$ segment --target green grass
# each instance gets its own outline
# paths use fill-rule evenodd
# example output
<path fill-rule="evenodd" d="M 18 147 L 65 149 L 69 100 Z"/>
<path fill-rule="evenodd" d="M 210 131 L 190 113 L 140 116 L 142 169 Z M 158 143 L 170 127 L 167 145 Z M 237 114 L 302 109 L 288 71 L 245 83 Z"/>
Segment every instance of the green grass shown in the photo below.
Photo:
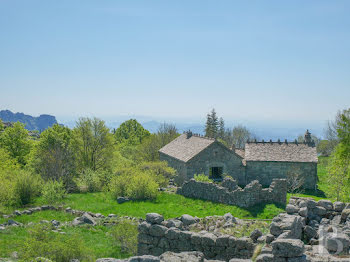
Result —
<path fill-rule="evenodd" d="M 54 219 L 59 221 L 62 222 L 71 221 L 76 217 L 71 214 L 60 211 L 48 210 L 44 210 L 46 211 L 42 211 L 36 212 L 30 215 L 25 215 L 17 216 L 13 218 L 9 218 L 24 224 L 29 224 L 27 223 L 32 222 L 36 223 L 41 221 L 42 220 L 46 220 L 50 221 Z M 8 219 L 6 219 L 2 217 L 0 217 L 0 224 L 7 222 Z"/>
<path fill-rule="evenodd" d="M 85 194 L 70 194 L 64 201 L 65 206 L 80 210 L 88 211 L 105 215 L 111 214 L 112 213 L 121 216 L 131 216 L 144 218 L 147 213 L 155 212 L 163 215 L 165 219 L 170 218 L 178 217 L 184 214 L 189 214 L 193 216 L 203 217 L 213 215 L 223 215 L 226 213 L 230 212 L 233 216 L 241 218 L 262 218 L 260 219 L 272 218 L 284 209 L 273 204 L 261 205 L 256 206 L 246 209 L 228 205 L 221 204 L 195 199 L 186 198 L 180 195 L 163 193 L 160 194 L 155 201 L 135 201 L 118 204 L 109 193 L 87 193 Z"/>
<path fill-rule="evenodd" d="M 17 251 L 20 249 L 28 235 L 27 229 L 22 227 L 11 227 L 3 231 L 0 232 L 0 257 L 10 257 L 12 252 Z"/>
<path fill-rule="evenodd" d="M 61 229 L 69 235 L 78 235 L 85 245 L 88 249 L 89 255 L 95 258 L 107 257 L 124 258 L 128 256 L 121 253 L 119 247 L 115 245 L 112 238 L 109 234 L 111 227 L 100 226 L 90 227 L 92 226 L 68 227 L 68 226 Z M 0 233 L 0 257 L 10 257 L 14 251 L 19 251 L 25 242 L 28 235 L 29 237 L 28 228 L 18 227 L 11 227 Z"/>

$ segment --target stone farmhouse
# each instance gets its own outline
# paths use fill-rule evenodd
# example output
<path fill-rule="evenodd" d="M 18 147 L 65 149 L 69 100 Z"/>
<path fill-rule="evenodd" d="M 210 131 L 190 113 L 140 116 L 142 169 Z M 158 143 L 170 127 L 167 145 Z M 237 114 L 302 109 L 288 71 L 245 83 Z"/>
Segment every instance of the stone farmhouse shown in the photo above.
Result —
<path fill-rule="evenodd" d="M 304 137 L 304 142 L 288 142 L 287 140 L 283 142 L 249 141 L 245 145 L 245 149 L 228 148 L 215 139 L 192 134 L 190 131 L 183 134 L 159 150 L 160 160 L 167 161 L 170 166 L 177 170 L 178 177 L 176 182 L 181 184 L 190 179 L 196 174 L 204 174 L 215 180 L 221 180 L 224 174 L 229 175 L 235 179 L 239 185 L 244 186 L 254 180 L 258 180 L 263 186 L 269 186 L 274 178 L 286 178 L 290 174 L 299 174 L 303 179 L 303 187 L 306 189 L 316 189 L 317 181 L 317 165 L 318 159 L 315 145 L 311 138 L 311 134 L 307 131 Z"/>

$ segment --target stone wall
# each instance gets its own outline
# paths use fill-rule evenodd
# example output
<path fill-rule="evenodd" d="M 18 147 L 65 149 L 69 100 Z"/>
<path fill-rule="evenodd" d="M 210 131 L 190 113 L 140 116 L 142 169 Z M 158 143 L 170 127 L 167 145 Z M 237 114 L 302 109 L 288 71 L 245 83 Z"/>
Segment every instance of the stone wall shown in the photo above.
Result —
<path fill-rule="evenodd" d="M 204 150 L 197 155 L 192 159 L 186 163 L 187 171 L 187 180 L 188 180 L 194 177 L 194 174 L 204 174 L 209 176 L 209 172 L 211 167 L 223 167 L 223 172 L 229 175 L 237 181 L 239 185 L 245 185 L 245 167 L 242 163 L 242 159 L 232 151 L 227 148 L 218 142 L 214 143 Z"/>
<path fill-rule="evenodd" d="M 300 172 L 304 180 L 304 189 L 315 189 L 317 184 L 317 163 L 306 163 L 284 162 L 274 162 L 252 161 L 247 161 L 246 168 L 246 179 L 247 183 L 257 179 L 263 186 L 267 186 L 271 184 L 272 180 L 276 178 L 286 178 L 288 172 Z"/>
<path fill-rule="evenodd" d="M 286 213 L 282 213 L 275 217 L 270 226 L 270 234 L 266 236 L 269 240 L 267 244 L 271 244 L 272 248 L 271 253 L 258 256 L 257 262 L 274 261 L 279 261 L 278 258 L 283 254 L 273 251 L 274 247 L 281 251 L 280 245 L 285 245 L 285 251 L 295 255 L 293 250 L 296 246 L 299 251 L 300 260 L 292 260 L 295 261 L 318 261 L 350 261 L 349 253 L 350 249 L 350 204 L 341 202 L 332 202 L 328 200 L 322 200 L 316 201 L 310 198 L 305 198 L 291 197 L 289 203 L 286 207 Z M 305 253 L 301 256 L 302 247 L 305 242 Z M 290 247 L 294 242 L 294 248 Z"/>
<path fill-rule="evenodd" d="M 186 230 L 186 226 L 195 222 L 182 217 L 182 221 L 178 220 L 172 220 L 164 221 L 161 215 L 154 213 L 146 214 L 146 221 L 140 224 L 138 228 L 139 232 L 138 239 L 138 255 L 151 255 L 158 256 L 168 251 L 176 252 L 193 251 L 202 251 L 206 259 L 215 259 L 227 261 L 233 258 L 251 258 L 255 249 L 256 245 L 251 238 L 247 237 L 237 238 L 227 235 L 218 235 L 204 231 L 197 233 Z"/>
<path fill-rule="evenodd" d="M 285 179 L 274 179 L 269 188 L 262 188 L 262 185 L 257 181 L 252 182 L 242 189 L 239 187 L 229 188 L 221 186 L 229 183 L 225 180 L 232 180 L 226 177 L 221 185 L 213 183 L 198 182 L 193 179 L 183 184 L 183 186 L 177 190 L 177 193 L 187 197 L 196 198 L 231 205 L 235 205 L 241 207 L 249 207 L 261 203 L 275 203 L 284 205 L 286 204 L 287 186 Z"/>

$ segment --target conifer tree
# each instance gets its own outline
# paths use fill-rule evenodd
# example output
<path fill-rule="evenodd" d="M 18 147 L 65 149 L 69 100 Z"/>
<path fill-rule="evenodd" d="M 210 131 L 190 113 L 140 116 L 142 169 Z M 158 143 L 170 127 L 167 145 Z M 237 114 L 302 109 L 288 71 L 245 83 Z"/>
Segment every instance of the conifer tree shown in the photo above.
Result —
<path fill-rule="evenodd" d="M 221 117 L 220 116 L 219 122 L 219 126 L 218 137 L 222 139 L 225 139 L 225 126 L 224 119 Z"/>
<path fill-rule="evenodd" d="M 208 137 L 212 137 L 212 122 L 211 115 L 209 114 L 207 114 L 207 118 L 205 128 L 205 136 Z"/>

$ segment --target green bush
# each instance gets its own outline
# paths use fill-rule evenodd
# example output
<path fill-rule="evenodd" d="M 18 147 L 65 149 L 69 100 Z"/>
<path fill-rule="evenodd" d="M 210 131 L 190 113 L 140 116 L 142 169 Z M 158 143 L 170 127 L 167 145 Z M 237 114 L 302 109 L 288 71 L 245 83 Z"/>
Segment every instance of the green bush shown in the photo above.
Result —
<path fill-rule="evenodd" d="M 116 246 L 120 247 L 122 253 L 125 253 L 131 256 L 136 255 L 137 249 L 137 238 L 138 234 L 137 225 L 134 223 L 128 220 L 122 220 L 114 226 L 110 233 L 113 239 Z"/>
<path fill-rule="evenodd" d="M 62 181 L 58 181 L 52 180 L 45 183 L 42 188 L 42 197 L 45 202 L 50 204 L 57 203 L 61 202 L 64 198 L 66 194 L 65 187 Z"/>
<path fill-rule="evenodd" d="M 31 261 L 38 257 L 44 257 L 56 262 L 64 262 L 69 261 L 72 259 L 78 259 L 81 261 L 93 261 L 91 257 L 88 256 L 89 251 L 84 245 L 82 240 L 78 235 L 63 234 L 52 232 L 52 225 L 45 225 L 39 224 L 29 229 L 29 235 L 22 246 L 22 248 L 19 253 L 20 258 L 24 261 Z"/>
<path fill-rule="evenodd" d="M 40 176 L 35 174 L 30 174 L 29 172 L 21 171 L 23 172 L 19 172 L 15 179 L 14 186 L 14 191 L 15 195 L 18 200 L 18 204 L 22 206 L 31 203 L 34 199 L 34 198 L 40 194 L 42 184 L 42 180 Z"/>
<path fill-rule="evenodd" d="M 151 200 L 156 199 L 157 196 L 159 192 L 158 190 L 159 186 L 152 175 L 147 173 L 142 173 L 140 172 L 130 178 L 130 182 L 127 187 L 127 196 L 130 198 L 137 200 L 144 200 L 148 199 Z"/>
<path fill-rule="evenodd" d="M 199 175 L 194 175 L 194 179 L 198 182 L 213 182 L 209 177 L 203 174 L 197 174 Z"/>
<path fill-rule="evenodd" d="M 175 177 L 176 171 L 172 168 L 168 166 L 167 162 L 163 161 L 158 161 L 156 162 L 144 162 L 140 164 L 139 168 L 144 171 L 149 171 L 153 173 L 157 183 L 158 183 L 160 187 L 167 187 L 169 183 L 169 180 Z"/>
<path fill-rule="evenodd" d="M 126 196 L 127 194 L 127 187 L 129 183 L 128 176 L 125 174 L 121 175 L 119 175 L 112 178 L 110 183 L 109 188 L 110 192 L 113 194 L 114 198 L 116 198 L 120 196 Z"/>
<path fill-rule="evenodd" d="M 148 199 L 151 200 L 156 198 L 159 192 L 158 191 L 159 185 L 154 178 L 151 173 L 147 172 L 143 172 L 138 170 L 134 170 L 133 173 L 126 173 L 117 176 L 112 179 L 109 188 L 115 198 L 122 196 L 131 198 L 135 200 L 144 200 Z"/>
<path fill-rule="evenodd" d="M 102 186 L 101 175 L 97 172 L 90 169 L 85 169 L 79 176 L 75 181 L 78 187 L 79 191 L 83 193 L 92 192 L 98 192 L 102 190 Z"/>

